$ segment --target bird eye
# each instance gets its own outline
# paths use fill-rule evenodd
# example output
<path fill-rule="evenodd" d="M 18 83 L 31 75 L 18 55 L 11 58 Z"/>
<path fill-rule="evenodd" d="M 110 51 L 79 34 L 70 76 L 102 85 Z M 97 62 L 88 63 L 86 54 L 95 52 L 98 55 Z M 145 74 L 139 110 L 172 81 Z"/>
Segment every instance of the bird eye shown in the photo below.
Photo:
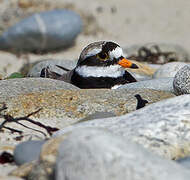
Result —
<path fill-rule="evenodd" d="M 97 57 L 101 60 L 107 60 L 108 58 L 108 54 L 106 53 L 101 53 L 97 54 Z"/>

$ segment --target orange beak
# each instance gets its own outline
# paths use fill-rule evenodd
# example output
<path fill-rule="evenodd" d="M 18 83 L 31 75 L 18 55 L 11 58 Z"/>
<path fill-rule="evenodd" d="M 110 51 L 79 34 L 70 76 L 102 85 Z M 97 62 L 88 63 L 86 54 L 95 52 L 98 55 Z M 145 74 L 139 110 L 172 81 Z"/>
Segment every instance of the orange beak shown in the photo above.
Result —
<path fill-rule="evenodd" d="M 126 68 L 132 68 L 136 69 L 139 67 L 137 65 L 133 63 L 129 60 L 124 58 L 122 58 L 122 59 L 118 61 L 118 64 L 123 67 Z"/>

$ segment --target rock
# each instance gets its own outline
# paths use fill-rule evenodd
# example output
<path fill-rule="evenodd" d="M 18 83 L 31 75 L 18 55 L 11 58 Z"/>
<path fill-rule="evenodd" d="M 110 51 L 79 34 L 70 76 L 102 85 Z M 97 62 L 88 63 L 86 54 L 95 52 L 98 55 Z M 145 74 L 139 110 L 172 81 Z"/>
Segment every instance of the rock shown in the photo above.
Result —
<path fill-rule="evenodd" d="M 29 77 L 40 77 L 41 71 L 44 68 L 48 66 L 50 70 L 59 74 L 63 74 L 67 72 L 68 71 L 65 71 L 55 66 L 57 65 L 62 66 L 71 70 L 72 69 L 75 67 L 76 63 L 76 61 L 66 60 L 42 60 L 44 61 L 40 61 L 40 62 L 35 64 L 30 70 L 28 74 Z"/>
<path fill-rule="evenodd" d="M 190 172 L 182 167 L 171 161 L 163 159 L 147 151 L 140 146 L 136 144 L 131 143 L 130 141 L 126 141 L 126 139 L 111 133 L 102 129 L 86 128 L 82 128 L 72 132 L 60 145 L 56 163 L 55 172 L 56 180 L 61 180 L 65 179 L 70 180 L 81 180 L 85 179 L 94 180 L 108 180 L 129 179 L 138 180 L 142 179 L 151 180 L 163 180 L 170 179 L 175 180 L 190 179 Z"/>
<path fill-rule="evenodd" d="M 8 111 L 10 115 L 17 116 L 22 116 L 35 111 L 40 108 L 43 108 L 40 113 L 32 117 L 38 117 L 54 118 L 52 117 L 61 118 L 83 118 L 87 116 L 96 112 L 110 112 L 117 116 L 136 110 L 137 102 L 135 95 L 139 94 L 142 98 L 147 100 L 149 104 L 155 102 L 168 98 L 176 96 L 171 93 L 153 90 L 145 89 L 127 90 L 123 89 L 119 90 L 101 89 L 87 89 L 83 90 L 59 90 L 39 92 L 35 92 L 27 94 L 20 93 L 20 96 L 15 96 L 9 95 L 4 97 L 0 97 L 0 103 L 5 102 L 8 107 L 7 113 Z"/>
<path fill-rule="evenodd" d="M 188 65 L 186 65 L 177 72 L 174 78 L 173 85 L 175 94 L 177 95 L 188 94 L 190 93 L 190 66 Z"/>
<path fill-rule="evenodd" d="M 16 123 L 11 123 L 7 122 L 5 126 L 22 131 L 22 135 L 15 133 L 9 133 L 11 132 L 5 128 L 3 134 L 0 133 L 1 142 L 19 143 L 14 141 L 19 138 L 19 141 L 24 141 L 28 139 L 28 135 L 30 135 L 33 141 L 40 138 L 47 138 L 52 133 L 58 129 L 56 128 L 62 128 L 67 126 L 78 122 L 84 118 L 96 112 L 106 112 L 118 116 L 125 114 L 132 111 L 136 110 L 137 106 L 137 100 L 135 96 L 137 94 L 141 96 L 141 98 L 151 103 L 175 96 L 171 93 L 159 91 L 145 89 L 139 90 L 123 90 L 97 89 L 85 90 L 55 90 L 39 92 L 34 92 L 26 94 L 20 93 L 20 95 L 11 96 L 11 94 L 4 96 L 0 96 L 0 102 L 1 108 L 3 103 L 5 103 L 8 109 L 7 109 L 0 113 L 12 115 L 11 116 L 15 117 L 23 117 L 28 115 L 34 113 L 30 118 L 38 123 L 32 123 L 25 121 L 20 121 L 22 124 L 33 129 L 28 129 Z M 46 127 L 46 129 L 38 125 L 40 123 Z M 47 132 L 47 127 L 53 129 L 52 131 L 48 130 Z M 32 130 L 34 129 L 39 131 Z M 37 112 L 35 111 L 40 110 Z"/>
<path fill-rule="evenodd" d="M 3 96 L 8 96 L 10 97 L 23 94 L 35 92 L 40 92 L 54 90 L 59 89 L 63 89 L 67 90 L 72 89 L 80 89 L 76 87 L 75 86 L 65 82 L 51 79 L 45 78 L 15 78 L 17 79 L 1 80 L 0 83 L 0 94 L 3 98 Z"/>
<path fill-rule="evenodd" d="M 161 78 L 170 77 L 174 77 L 177 72 L 183 67 L 186 65 L 187 65 L 187 63 L 181 62 L 170 62 L 172 63 L 167 63 L 163 65 L 154 73 L 153 78 Z"/>
<path fill-rule="evenodd" d="M 134 45 L 130 47 L 123 48 L 124 51 L 127 55 L 129 59 L 133 59 L 139 61 L 147 62 L 155 64 L 163 64 L 168 62 L 179 61 L 185 62 L 189 61 L 189 54 L 182 46 L 175 44 L 157 43 L 146 43 L 148 44 L 140 45 Z"/>
<path fill-rule="evenodd" d="M 46 142 L 44 141 L 27 141 L 23 142 L 17 145 L 14 151 L 14 159 L 16 164 L 18 165 L 22 165 L 22 164 L 30 162 L 34 160 L 37 160 L 39 156 L 42 145 Z"/>
<path fill-rule="evenodd" d="M 157 79 L 149 80 L 137 82 L 123 85 L 117 88 L 120 89 L 127 89 L 125 90 L 134 89 L 151 89 L 165 91 L 171 92 L 173 93 L 174 91 L 173 86 L 173 82 L 174 78 L 161 78 Z"/>
<path fill-rule="evenodd" d="M 20 166 L 16 166 L 18 167 L 16 168 L 9 173 L 10 176 L 14 176 L 22 178 L 26 178 L 30 172 L 31 172 L 33 167 L 36 166 L 36 162 L 35 161 L 31 161 L 33 162 L 26 163 Z"/>
<path fill-rule="evenodd" d="M 100 127 L 108 129 L 112 131 L 113 133 L 121 135 L 125 137 L 127 142 L 128 138 L 129 139 L 143 145 L 144 147 L 157 154 L 170 159 L 179 159 L 180 157 L 184 157 L 190 154 L 190 145 L 189 140 L 190 134 L 189 127 L 190 117 L 189 113 L 190 105 L 190 95 L 183 95 L 155 103 L 133 112 L 122 116 L 103 119 L 99 119 L 85 122 L 81 123 L 71 126 L 65 128 L 55 133 L 57 135 L 64 134 L 71 131 L 76 131 L 77 128 L 84 127 Z"/>
<path fill-rule="evenodd" d="M 55 49 L 68 47 L 73 44 L 75 39 L 80 32 L 82 28 L 82 22 L 80 18 L 77 14 L 72 11 L 66 10 L 51 10 L 53 11 L 48 11 L 35 14 L 23 20 L 11 27 L 6 31 L 4 32 L 0 38 L 0 50 L 8 50 L 12 49 L 18 51 L 36 51 L 38 52 L 43 51 L 47 51 Z"/>
<path fill-rule="evenodd" d="M 49 139 L 42 147 L 39 160 L 34 164 L 32 164 L 32 168 L 29 169 L 31 170 L 27 172 L 27 176 L 28 180 L 30 180 L 37 179 L 35 180 L 42 179 L 49 179 L 49 177 L 53 177 L 51 178 L 54 179 L 53 176 L 55 166 L 56 162 L 56 158 L 60 144 L 67 136 L 68 135 L 65 135 Z M 16 172 L 20 174 L 23 174 L 24 172 L 22 169 L 18 168 Z M 14 172 L 13 175 L 15 174 Z"/>
<path fill-rule="evenodd" d="M 175 162 L 177 162 L 181 165 L 189 169 L 190 169 L 190 157 L 187 157 L 179 159 Z"/>

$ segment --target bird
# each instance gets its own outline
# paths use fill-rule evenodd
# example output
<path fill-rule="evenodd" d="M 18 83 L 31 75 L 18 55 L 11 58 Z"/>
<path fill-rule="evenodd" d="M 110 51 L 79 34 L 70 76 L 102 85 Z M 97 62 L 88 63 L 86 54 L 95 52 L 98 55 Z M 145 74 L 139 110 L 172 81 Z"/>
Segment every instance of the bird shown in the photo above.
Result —
<path fill-rule="evenodd" d="M 82 89 L 107 88 L 111 89 L 115 89 L 124 84 L 129 83 L 136 82 L 137 80 L 124 68 L 138 68 L 138 66 L 130 61 L 124 57 L 122 48 L 116 43 L 111 41 L 98 41 L 90 44 L 85 47 L 82 51 L 79 57 L 77 64 L 75 68 L 71 70 L 69 70 L 61 66 L 56 66 L 68 71 L 66 74 L 60 75 L 54 72 L 51 72 L 47 67 L 45 70 L 46 73 L 44 73 L 44 68 L 42 75 L 46 74 L 46 77 L 48 77 L 68 82 Z"/>

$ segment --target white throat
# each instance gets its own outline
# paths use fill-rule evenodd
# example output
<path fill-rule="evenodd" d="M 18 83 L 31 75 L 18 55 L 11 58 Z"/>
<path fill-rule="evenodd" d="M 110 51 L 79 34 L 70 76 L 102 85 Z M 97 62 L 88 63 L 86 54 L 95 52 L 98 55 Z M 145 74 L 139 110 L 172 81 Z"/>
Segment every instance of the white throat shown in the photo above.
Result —
<path fill-rule="evenodd" d="M 111 77 L 115 78 L 120 77 L 124 75 L 125 71 L 120 65 L 113 65 L 104 67 L 94 66 L 90 66 L 82 65 L 84 66 L 80 66 L 75 69 L 76 72 L 80 75 L 84 77 Z"/>

